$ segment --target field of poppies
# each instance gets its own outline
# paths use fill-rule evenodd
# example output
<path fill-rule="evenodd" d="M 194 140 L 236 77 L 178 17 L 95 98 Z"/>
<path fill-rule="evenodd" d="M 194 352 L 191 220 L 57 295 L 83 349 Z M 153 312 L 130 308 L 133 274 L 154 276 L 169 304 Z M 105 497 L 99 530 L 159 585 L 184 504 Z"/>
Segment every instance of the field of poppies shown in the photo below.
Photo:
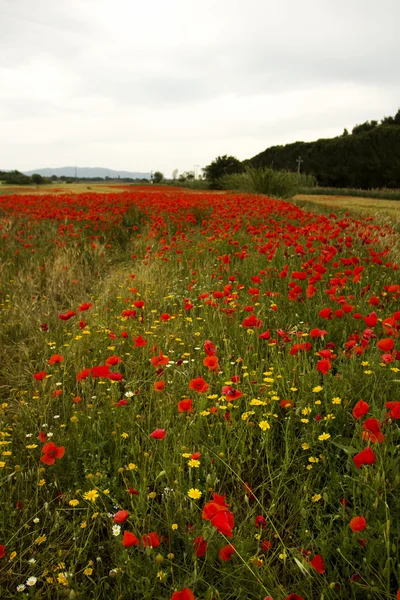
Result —
<path fill-rule="evenodd" d="M 399 537 L 400 533 L 400 273 L 395 250 L 400 234 L 366 216 L 315 212 L 265 196 L 151 187 L 120 188 L 104 192 L 0 195 L 0 597 L 48 599 L 267 600 L 394 600 L 400 597 Z"/>

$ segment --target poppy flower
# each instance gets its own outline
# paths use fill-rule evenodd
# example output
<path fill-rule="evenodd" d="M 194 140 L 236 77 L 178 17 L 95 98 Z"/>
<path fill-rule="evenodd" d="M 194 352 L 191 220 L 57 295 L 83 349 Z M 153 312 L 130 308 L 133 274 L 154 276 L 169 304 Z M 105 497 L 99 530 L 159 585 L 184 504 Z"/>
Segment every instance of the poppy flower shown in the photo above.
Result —
<path fill-rule="evenodd" d="M 195 597 L 193 593 L 189 588 L 186 587 L 181 590 L 183 591 L 178 591 L 174 592 L 170 600 L 195 600 Z"/>
<path fill-rule="evenodd" d="M 377 347 L 383 352 L 390 352 L 394 347 L 394 340 L 390 338 L 385 338 L 383 339 L 378 341 L 377 343 Z"/>
<path fill-rule="evenodd" d="M 166 434 L 166 430 L 164 429 L 155 429 L 150 435 L 151 438 L 161 440 L 165 438 Z"/>
<path fill-rule="evenodd" d="M 165 381 L 161 380 L 160 381 L 156 381 L 153 386 L 154 390 L 157 392 L 161 392 L 164 390 L 165 386 Z"/>
<path fill-rule="evenodd" d="M 91 373 L 91 369 L 87 368 L 79 372 L 76 376 L 77 381 L 81 381 L 87 378 Z"/>
<path fill-rule="evenodd" d="M 323 574 L 325 573 L 325 565 L 321 555 L 317 554 L 316 554 L 312 560 L 310 562 L 311 565 L 318 573 Z"/>
<path fill-rule="evenodd" d="M 226 400 L 228 401 L 232 401 L 237 399 L 241 397 L 243 393 L 236 389 L 231 386 L 223 386 L 221 392 L 222 390 L 222 394 L 226 396 Z"/>
<path fill-rule="evenodd" d="M 269 330 L 266 330 L 266 331 L 260 334 L 259 333 L 259 338 L 262 339 L 266 340 L 270 339 L 271 335 Z"/>
<path fill-rule="evenodd" d="M 390 401 L 392 402 L 388 402 L 384 405 L 388 408 L 390 412 L 387 414 L 393 419 L 400 419 L 400 401 Z"/>
<path fill-rule="evenodd" d="M 47 371 L 42 371 L 33 375 L 33 376 L 36 381 L 40 381 L 46 378 L 47 373 L 45 372 Z"/>
<path fill-rule="evenodd" d="M 213 492 L 213 500 L 206 503 L 203 509 L 202 514 L 202 518 L 209 521 L 220 511 L 226 510 L 227 506 L 229 506 L 225 501 L 225 495 L 221 496 Z"/>
<path fill-rule="evenodd" d="M 264 528 L 266 524 L 266 520 L 264 516 L 259 515 L 255 517 L 255 526 L 259 528 Z"/>
<path fill-rule="evenodd" d="M 354 463 L 357 468 L 359 468 L 364 465 L 371 465 L 375 463 L 376 461 L 376 457 L 373 451 L 370 447 L 367 447 L 359 453 L 354 456 L 353 459 Z"/>
<path fill-rule="evenodd" d="M 47 434 L 45 432 L 41 431 L 40 430 L 38 437 L 39 440 L 43 443 L 47 441 Z"/>
<path fill-rule="evenodd" d="M 207 543 L 205 539 L 201 536 L 197 536 L 199 537 L 194 538 L 193 542 L 195 553 L 197 557 L 202 557 L 206 554 L 207 548 Z"/>
<path fill-rule="evenodd" d="M 128 401 L 124 399 L 121 399 L 119 402 L 114 404 L 114 406 L 118 407 L 127 405 L 128 403 Z"/>
<path fill-rule="evenodd" d="M 207 355 L 208 356 L 214 356 L 216 353 L 216 348 L 214 344 L 209 340 L 206 340 L 203 347 L 205 352 Z"/>
<path fill-rule="evenodd" d="M 90 370 L 92 377 L 96 377 L 94 378 L 101 377 L 108 378 L 108 377 L 110 373 L 109 368 L 110 367 L 101 365 L 102 366 L 96 366 L 91 368 Z"/>
<path fill-rule="evenodd" d="M 114 366 L 122 362 L 122 359 L 115 355 L 108 357 L 105 362 L 105 365 L 108 366 Z"/>
<path fill-rule="evenodd" d="M 151 533 L 143 535 L 142 537 L 142 541 L 145 548 L 148 547 L 154 548 L 160 546 L 160 540 L 158 534 L 155 532 L 151 532 Z"/>
<path fill-rule="evenodd" d="M 132 340 L 136 343 L 134 343 L 134 347 L 145 347 L 147 344 L 148 343 L 146 339 L 142 338 L 142 336 L 140 335 Z"/>
<path fill-rule="evenodd" d="M 211 519 L 211 524 L 217 528 L 217 531 L 223 534 L 228 537 L 232 537 L 232 529 L 234 526 L 234 516 L 230 511 L 226 510 L 221 510 L 216 513 Z"/>
<path fill-rule="evenodd" d="M 363 424 L 363 430 L 362 436 L 364 440 L 369 440 L 374 443 L 379 443 L 383 442 L 385 438 L 381 431 L 381 426 L 382 426 L 381 422 L 374 418 L 370 418 L 365 420 Z"/>
<path fill-rule="evenodd" d="M 190 412 L 192 409 L 192 400 L 190 399 L 185 399 L 178 402 L 178 411 L 181 413 L 186 412 Z"/>
<path fill-rule="evenodd" d="M 5 556 L 6 550 L 5 546 L 0 544 L 0 558 L 3 558 Z"/>
<path fill-rule="evenodd" d="M 81 312 L 89 310 L 93 305 L 92 303 L 83 303 L 78 307 L 78 311 Z"/>
<path fill-rule="evenodd" d="M 63 314 L 59 314 L 59 319 L 65 321 L 67 321 L 74 316 L 76 316 L 76 312 L 72 311 L 68 311 L 68 312 Z"/>
<path fill-rule="evenodd" d="M 160 351 L 159 355 L 153 356 L 150 360 L 151 363 L 155 368 L 164 366 L 168 364 L 169 360 L 168 356 L 162 355 L 164 354 Z"/>
<path fill-rule="evenodd" d="M 310 337 L 313 338 L 322 337 L 326 335 L 327 335 L 328 332 L 327 331 L 322 329 L 315 328 L 310 331 Z"/>
<path fill-rule="evenodd" d="M 203 365 L 207 367 L 210 371 L 218 371 L 220 367 L 219 366 L 218 357 L 214 355 L 210 356 L 206 356 L 203 360 Z"/>
<path fill-rule="evenodd" d="M 284 600 L 304 600 L 304 598 L 298 594 L 292 593 Z"/>
<path fill-rule="evenodd" d="M 48 361 L 47 361 L 49 365 L 52 365 L 60 363 L 64 361 L 64 356 L 57 354 L 53 354 L 55 355 L 52 355 Z"/>
<path fill-rule="evenodd" d="M 127 519 L 129 515 L 129 512 L 125 510 L 120 510 L 122 511 L 118 511 L 114 516 L 114 523 L 119 524 L 124 523 Z"/>
<path fill-rule="evenodd" d="M 44 464 L 49 465 L 53 465 L 57 459 L 59 459 L 63 457 L 65 453 L 65 446 L 57 447 L 54 442 L 49 442 L 42 447 L 42 451 L 43 455 L 40 459 Z"/>
<path fill-rule="evenodd" d="M 139 545 L 140 543 L 139 539 L 132 533 L 129 531 L 124 531 L 123 540 L 122 538 L 122 543 L 124 547 L 130 547 L 134 545 Z"/>
<path fill-rule="evenodd" d="M 357 419 L 359 419 L 369 412 L 369 404 L 363 401 L 363 400 L 359 400 L 354 407 L 352 412 L 353 416 Z"/>
<path fill-rule="evenodd" d="M 272 547 L 272 543 L 268 540 L 264 540 L 262 543 L 262 548 L 264 552 L 269 551 Z"/>
<path fill-rule="evenodd" d="M 197 377 L 189 382 L 189 387 L 190 389 L 195 391 L 198 393 L 204 393 L 208 391 L 209 386 L 202 377 Z"/>
<path fill-rule="evenodd" d="M 137 300 L 133 302 L 133 304 L 135 307 L 136 308 L 143 308 L 145 304 L 146 303 L 142 300 Z"/>
<path fill-rule="evenodd" d="M 353 532 L 364 531 L 367 527 L 366 519 L 362 516 L 357 516 L 352 518 L 349 524 L 349 525 Z"/>
<path fill-rule="evenodd" d="M 328 359 L 324 359 L 317 362 L 317 370 L 324 375 L 326 375 L 332 367 L 332 364 L 330 360 Z"/>
<path fill-rule="evenodd" d="M 234 546 L 230 544 L 228 544 L 220 549 L 218 554 L 219 558 L 223 561 L 230 561 L 233 555 L 236 551 Z"/>

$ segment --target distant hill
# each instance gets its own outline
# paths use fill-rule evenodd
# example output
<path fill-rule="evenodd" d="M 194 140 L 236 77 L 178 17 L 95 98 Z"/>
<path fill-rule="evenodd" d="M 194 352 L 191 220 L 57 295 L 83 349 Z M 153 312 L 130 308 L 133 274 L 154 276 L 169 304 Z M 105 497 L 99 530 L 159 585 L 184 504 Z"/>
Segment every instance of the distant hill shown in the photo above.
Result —
<path fill-rule="evenodd" d="M 142 178 L 150 179 L 150 172 L 142 172 L 118 171 L 111 169 L 104 168 L 76 167 L 62 167 L 58 168 L 41 168 L 22 172 L 29 176 L 36 173 L 46 177 L 50 177 L 54 174 L 58 177 L 66 176 L 64 177 L 93 178 L 104 178 L 109 177 L 113 179 L 121 178 L 144 179 Z"/>

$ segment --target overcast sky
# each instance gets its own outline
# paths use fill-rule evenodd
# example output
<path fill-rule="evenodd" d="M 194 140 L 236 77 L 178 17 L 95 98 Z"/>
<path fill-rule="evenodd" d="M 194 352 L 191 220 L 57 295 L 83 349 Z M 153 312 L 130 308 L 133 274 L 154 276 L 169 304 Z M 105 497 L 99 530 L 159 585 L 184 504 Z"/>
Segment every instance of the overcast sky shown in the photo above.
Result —
<path fill-rule="evenodd" d="M 28 169 L 73 165 L 142 171 L 161 170 L 169 177 L 175 167 L 181 172 L 204 166 L 220 154 L 233 154 L 242 160 L 251 157 L 272 145 L 334 136 L 360 122 L 395 114 L 400 105 L 400 37 L 398 33 L 400 6 L 397 0 L 147 0 L 0 0 L 0 169 Z"/>

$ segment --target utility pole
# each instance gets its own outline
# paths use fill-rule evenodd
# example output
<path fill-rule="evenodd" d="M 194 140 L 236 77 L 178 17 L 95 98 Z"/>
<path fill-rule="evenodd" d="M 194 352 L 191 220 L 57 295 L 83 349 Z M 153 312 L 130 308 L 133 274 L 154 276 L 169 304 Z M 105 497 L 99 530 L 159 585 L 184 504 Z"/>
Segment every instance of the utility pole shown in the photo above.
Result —
<path fill-rule="evenodd" d="M 301 164 L 303 161 L 303 160 L 300 155 L 296 160 L 298 168 L 297 167 L 297 172 L 300 173 L 300 170 Z"/>

